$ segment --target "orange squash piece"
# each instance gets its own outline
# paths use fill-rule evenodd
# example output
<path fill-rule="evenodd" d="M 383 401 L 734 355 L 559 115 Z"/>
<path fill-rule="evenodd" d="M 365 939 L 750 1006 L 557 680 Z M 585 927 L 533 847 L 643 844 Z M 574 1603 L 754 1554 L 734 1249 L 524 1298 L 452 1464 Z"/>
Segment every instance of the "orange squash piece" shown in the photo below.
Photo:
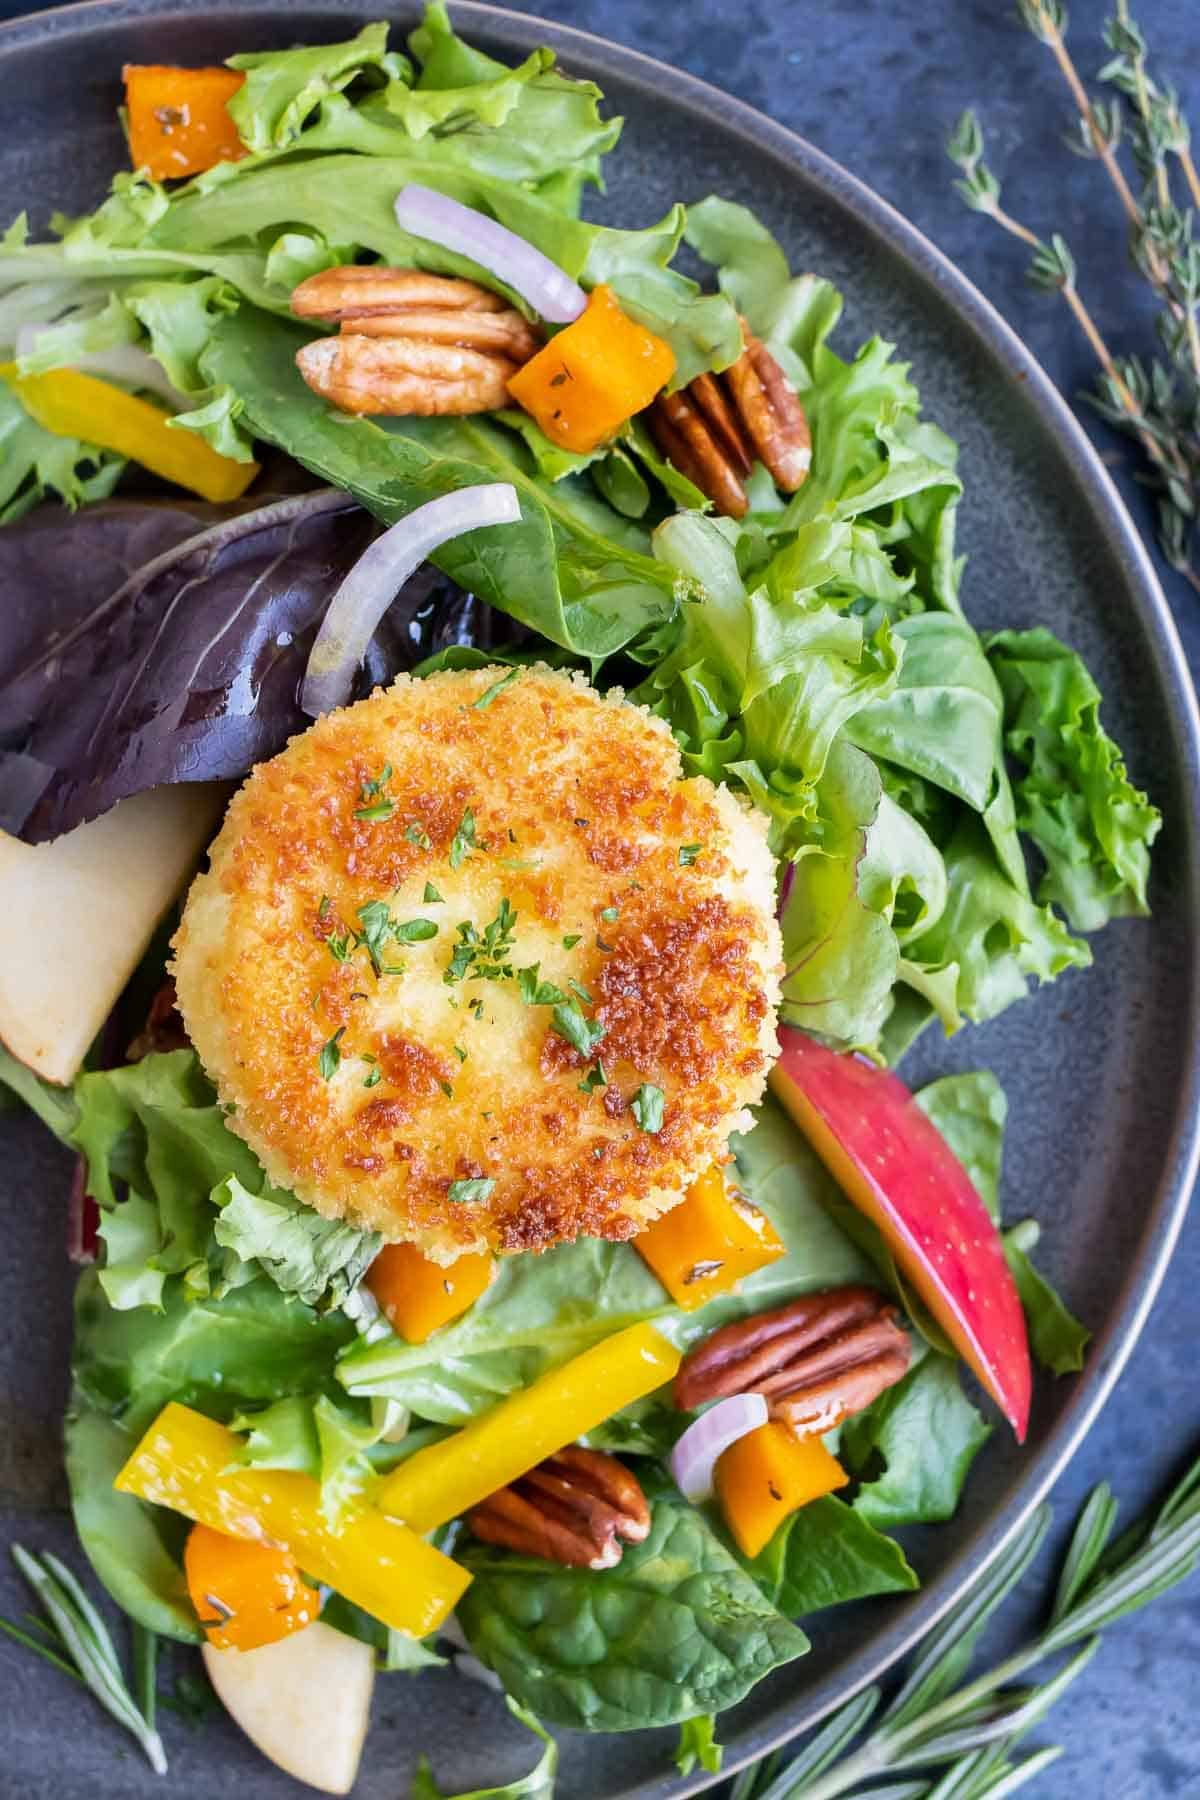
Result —
<path fill-rule="evenodd" d="M 765 1215 L 727 1182 L 723 1169 L 715 1163 L 691 1186 L 683 1200 L 634 1239 L 634 1246 L 676 1302 L 684 1310 L 695 1310 L 715 1295 L 731 1290 L 742 1278 L 786 1255 L 786 1248 Z"/>
<path fill-rule="evenodd" d="M 806 1504 L 848 1484 L 849 1477 L 818 1435 L 798 1439 L 784 1423 L 771 1421 L 740 1438 L 723 1453 L 715 1468 L 715 1486 L 727 1525 L 744 1556 L 757 1557 L 786 1518 Z"/>
<path fill-rule="evenodd" d="M 123 69 L 131 160 L 135 169 L 144 168 L 153 179 L 162 180 L 198 174 L 225 160 L 237 160 L 247 154 L 226 104 L 246 81 L 243 73 L 220 67 L 190 68 L 156 65 L 126 65 Z"/>
<path fill-rule="evenodd" d="M 554 443 L 573 452 L 590 452 L 615 434 L 628 419 L 648 406 L 675 371 L 675 356 L 666 342 L 631 319 L 622 309 L 611 289 L 602 284 L 593 289 L 583 314 L 557 334 L 509 381 L 509 392 Z"/>
<path fill-rule="evenodd" d="M 465 1254 L 447 1268 L 430 1261 L 411 1243 L 385 1245 L 371 1265 L 365 1281 L 393 1328 L 410 1343 L 422 1343 L 441 1327 L 464 1313 L 487 1288 L 494 1272 L 494 1260 L 488 1252 Z"/>
<path fill-rule="evenodd" d="M 218 1649 L 252 1650 L 274 1642 L 310 1624 L 319 1615 L 320 1596 L 302 1580 L 295 1556 L 286 1549 L 224 1534 L 200 1523 L 190 1531 L 184 1551 L 184 1565 L 190 1599 L 211 1645 Z"/>

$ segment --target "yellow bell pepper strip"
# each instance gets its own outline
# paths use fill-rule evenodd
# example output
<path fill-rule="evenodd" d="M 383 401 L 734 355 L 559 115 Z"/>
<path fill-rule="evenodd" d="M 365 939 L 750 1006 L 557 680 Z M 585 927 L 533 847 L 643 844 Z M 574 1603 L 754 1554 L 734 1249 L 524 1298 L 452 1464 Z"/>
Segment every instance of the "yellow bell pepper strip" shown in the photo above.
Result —
<path fill-rule="evenodd" d="M 68 367 L 21 377 L 14 363 L 0 364 L 0 375 L 38 424 L 55 435 L 74 438 L 119 453 L 160 476 L 215 503 L 239 499 L 258 472 L 258 464 L 226 458 L 190 429 L 170 427 L 171 413 L 112 384 Z"/>
<path fill-rule="evenodd" d="M 545 435 L 560 447 L 576 452 L 589 452 L 613 436 L 628 419 L 647 406 L 675 372 L 675 356 L 666 342 L 631 319 L 621 308 L 611 289 L 601 284 L 591 292 L 585 310 L 532 357 L 508 382 L 510 395 L 532 415 Z"/>
<path fill-rule="evenodd" d="M 787 1249 L 764 1214 L 727 1182 L 724 1170 L 716 1163 L 696 1179 L 683 1200 L 632 1240 L 634 1246 L 680 1308 L 690 1311 L 699 1308 L 715 1295 L 732 1290 L 740 1280 L 785 1255 Z"/>
<path fill-rule="evenodd" d="M 810 1502 L 848 1484 L 849 1477 L 818 1435 L 799 1439 L 782 1423 L 771 1421 L 741 1438 L 722 1453 L 715 1470 L 716 1490 L 727 1525 L 744 1556 L 756 1557 L 786 1518 Z"/>
<path fill-rule="evenodd" d="M 369 1267 L 366 1278 L 367 1285 L 392 1327 L 410 1343 L 424 1343 L 433 1332 L 465 1312 L 489 1286 L 496 1265 L 488 1252 L 465 1254 L 447 1268 L 430 1261 L 412 1244 L 386 1244 Z"/>
<path fill-rule="evenodd" d="M 135 169 L 143 169 L 156 181 L 200 173 L 225 160 L 238 160 L 247 153 L 226 104 L 245 82 L 245 74 L 221 67 L 190 68 L 156 65 L 126 65 L 123 71 L 131 161 Z"/>
<path fill-rule="evenodd" d="M 337 1533 L 330 1531 L 321 1512 L 319 1483 L 307 1476 L 289 1471 L 245 1469 L 237 1466 L 244 1442 L 227 1428 L 174 1401 L 162 1410 L 115 1479 L 117 1490 L 170 1509 L 231 1536 L 286 1546 L 311 1578 L 330 1587 L 392 1628 L 419 1638 L 438 1628 L 452 1611 L 472 1578 L 466 1571 L 409 1530 L 368 1506 L 350 1515 Z"/>
<path fill-rule="evenodd" d="M 184 1552 L 184 1568 L 190 1598 L 210 1644 L 216 1649 L 252 1650 L 273 1643 L 314 1622 L 320 1611 L 320 1595 L 303 1581 L 293 1552 L 219 1532 L 203 1524 L 195 1524 L 189 1534 Z"/>
<path fill-rule="evenodd" d="M 422 1535 L 463 1514 L 614 1414 L 673 1378 L 682 1357 L 650 1324 L 639 1324 L 613 1335 L 511 1395 L 452 1436 L 415 1453 L 382 1482 L 374 1497 L 378 1507 Z"/>

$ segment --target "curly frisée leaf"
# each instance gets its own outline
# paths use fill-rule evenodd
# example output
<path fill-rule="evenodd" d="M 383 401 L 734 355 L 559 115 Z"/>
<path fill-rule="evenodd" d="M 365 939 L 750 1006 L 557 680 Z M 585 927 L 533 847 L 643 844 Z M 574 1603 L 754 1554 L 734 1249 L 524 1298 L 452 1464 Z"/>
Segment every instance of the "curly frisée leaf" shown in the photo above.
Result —
<path fill-rule="evenodd" d="M 500 1676 L 508 1693 L 552 1722 L 590 1730 L 617 1730 L 676 1723 L 735 1704 L 762 1676 L 808 1651 L 806 1636 L 774 1609 L 699 1512 L 666 1487 L 653 1496 L 651 1532 L 644 1543 L 627 1547 L 620 1563 L 611 1570 L 570 1569 L 472 1543 L 461 1553 L 474 1578 L 457 1612 L 473 1651 Z"/>

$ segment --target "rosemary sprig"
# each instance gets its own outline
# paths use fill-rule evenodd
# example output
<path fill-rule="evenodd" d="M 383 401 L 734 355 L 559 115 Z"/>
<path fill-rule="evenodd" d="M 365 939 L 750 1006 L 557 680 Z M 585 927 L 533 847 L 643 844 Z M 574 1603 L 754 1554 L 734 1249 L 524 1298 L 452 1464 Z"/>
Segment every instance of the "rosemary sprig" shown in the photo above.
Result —
<path fill-rule="evenodd" d="M 1113 90 L 1108 100 L 1091 97 L 1066 44 L 1067 14 L 1060 0 L 1017 0 L 1017 10 L 1026 27 L 1048 48 L 1067 86 L 1075 112 L 1075 129 L 1066 141 L 1073 151 L 1099 160 L 1109 178 L 1126 221 L 1131 259 L 1159 302 L 1156 323 L 1162 356 L 1113 354 L 1079 291 L 1075 261 L 1065 240 L 1056 233 L 1045 239 L 1000 206 L 1000 182 L 985 162 L 982 132 L 974 112 L 964 113 L 947 144 L 948 154 L 962 172 L 956 186 L 967 204 L 1032 249 L 1029 277 L 1041 288 L 1062 295 L 1101 367 L 1095 387 L 1085 397 L 1107 422 L 1136 440 L 1147 462 L 1146 478 L 1159 494 L 1159 539 L 1166 560 L 1200 593 L 1200 574 L 1195 565 L 1200 499 L 1200 242 L 1195 241 L 1200 198 L 1200 177 L 1190 149 L 1190 132 L 1175 90 L 1152 75 L 1145 35 L 1121 0 L 1104 27 L 1111 56 L 1097 77 Z M 1121 148 L 1127 145 L 1141 191 L 1136 191 L 1121 164 Z"/>
<path fill-rule="evenodd" d="M 1117 1506 L 1106 1483 L 1098 1486 L 1082 1509 L 1064 1558 L 1046 1626 L 1025 1645 L 986 1672 L 965 1680 L 982 1629 L 1020 1581 L 1042 1545 L 1052 1515 L 1042 1506 L 917 1651 L 898 1690 L 881 1712 L 882 1691 L 874 1686 L 853 1697 L 818 1730 L 786 1767 L 778 1756 L 744 1773 L 735 1784 L 730 1800 L 977 1800 L 998 1800 L 1033 1781 L 1061 1752 L 1053 1746 L 1018 1755 L 1022 1740 L 1088 1665 L 1109 1625 L 1160 1596 L 1192 1572 L 1200 1558 L 1200 1466 L 1199 1459 L 1158 1508 L 1114 1542 Z M 1029 1670 L 1069 1651 L 1055 1671 L 1034 1686 L 1017 1685 Z"/>
<path fill-rule="evenodd" d="M 157 1642 L 154 1632 L 135 1626 L 134 1665 L 138 1701 L 131 1695 L 108 1627 L 70 1570 L 48 1551 L 38 1558 L 15 1544 L 11 1550 L 15 1564 L 45 1612 L 50 1630 L 36 1619 L 29 1621 L 35 1630 L 27 1631 L 9 1621 L 0 1619 L 0 1629 L 56 1668 L 80 1681 L 106 1710 L 137 1739 L 156 1773 L 166 1774 L 167 1763 L 163 1745 L 154 1724 L 154 1693 Z"/>

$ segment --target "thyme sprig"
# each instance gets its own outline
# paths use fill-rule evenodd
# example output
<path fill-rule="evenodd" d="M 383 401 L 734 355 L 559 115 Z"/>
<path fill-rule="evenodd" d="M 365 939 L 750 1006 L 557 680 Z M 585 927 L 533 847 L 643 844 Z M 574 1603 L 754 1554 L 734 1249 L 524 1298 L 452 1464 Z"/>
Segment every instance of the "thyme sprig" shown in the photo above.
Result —
<path fill-rule="evenodd" d="M 1117 196 L 1126 223 L 1130 256 L 1158 301 L 1156 327 L 1163 354 L 1149 357 L 1113 354 L 1079 291 L 1075 259 L 1058 233 L 1044 239 L 1000 205 L 1001 185 L 986 162 L 983 136 L 976 114 L 965 111 L 947 143 L 948 155 L 961 171 L 956 187 L 968 205 L 1033 250 L 1028 274 L 1035 285 L 1063 297 L 1101 367 L 1095 386 L 1085 397 L 1106 421 L 1138 442 L 1148 466 L 1143 475 L 1158 492 L 1159 538 L 1165 559 L 1200 593 L 1200 573 L 1195 565 L 1200 497 L 1200 246 L 1196 240 L 1200 177 L 1190 146 L 1190 131 L 1175 90 L 1152 74 L 1145 35 L 1122 0 L 1105 25 L 1105 40 L 1112 55 L 1097 77 L 1113 91 L 1106 99 L 1090 95 L 1066 44 L 1067 13 L 1060 0 L 1017 0 L 1022 22 L 1049 50 L 1067 86 L 1076 115 L 1068 147 L 1101 163 Z M 1133 182 L 1121 164 L 1124 147 L 1133 163 Z"/>
<path fill-rule="evenodd" d="M 166 1774 L 167 1760 L 154 1720 L 155 1700 L 156 1640 L 153 1633 L 135 1626 L 134 1653 L 134 1685 L 138 1698 L 130 1691 L 112 1638 L 102 1617 L 70 1570 L 48 1551 L 39 1558 L 15 1544 L 11 1552 L 16 1566 L 43 1609 L 48 1625 L 31 1618 L 32 1632 L 0 1618 L 0 1630 L 88 1688 L 99 1703 L 136 1738 L 156 1773 Z"/>
<path fill-rule="evenodd" d="M 1090 1662 L 1109 1626 L 1163 1594 L 1192 1572 L 1200 1558 L 1200 1463 L 1198 1459 L 1161 1505 L 1114 1540 L 1118 1507 L 1107 1484 L 1097 1487 L 1083 1507 L 1070 1540 L 1044 1628 L 1012 1655 L 970 1680 L 964 1679 L 983 1628 L 1018 1584 L 1042 1546 L 1052 1514 L 1040 1507 L 917 1651 L 897 1692 L 881 1712 L 882 1690 L 870 1687 L 850 1700 L 817 1731 L 785 1768 L 778 1756 L 745 1772 L 734 1787 L 731 1800 L 991 1800 L 1031 1783 L 1061 1752 L 1053 1746 L 1018 1755 L 1022 1741 Z M 1035 1685 L 1019 1685 L 1029 1670 L 1070 1652 L 1052 1673 Z"/>

